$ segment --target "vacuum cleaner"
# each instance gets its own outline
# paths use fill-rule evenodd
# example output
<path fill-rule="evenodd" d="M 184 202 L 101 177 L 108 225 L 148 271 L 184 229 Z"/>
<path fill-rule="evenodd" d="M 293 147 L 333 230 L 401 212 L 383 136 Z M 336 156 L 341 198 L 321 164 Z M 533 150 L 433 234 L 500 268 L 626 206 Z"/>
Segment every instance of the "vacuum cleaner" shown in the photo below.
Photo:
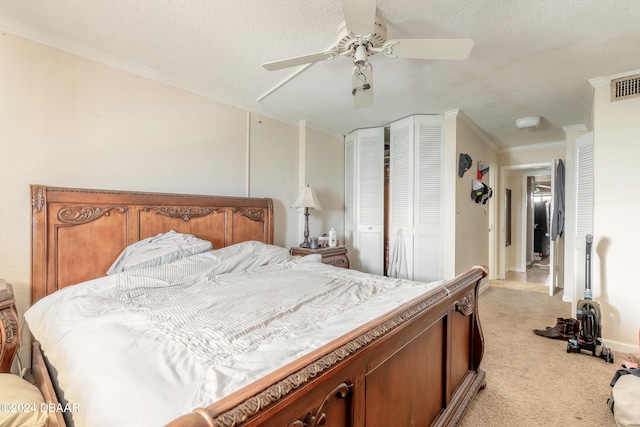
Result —
<path fill-rule="evenodd" d="M 601 339 L 601 313 L 599 304 L 593 300 L 593 296 L 591 288 L 591 254 L 593 238 L 591 234 L 586 234 L 585 267 L 585 284 L 584 299 L 578 300 L 576 316 L 579 323 L 579 332 L 575 339 L 568 339 L 567 350 L 568 353 L 589 353 L 593 356 L 599 357 L 610 363 L 614 362 L 613 354 L 604 344 Z"/>

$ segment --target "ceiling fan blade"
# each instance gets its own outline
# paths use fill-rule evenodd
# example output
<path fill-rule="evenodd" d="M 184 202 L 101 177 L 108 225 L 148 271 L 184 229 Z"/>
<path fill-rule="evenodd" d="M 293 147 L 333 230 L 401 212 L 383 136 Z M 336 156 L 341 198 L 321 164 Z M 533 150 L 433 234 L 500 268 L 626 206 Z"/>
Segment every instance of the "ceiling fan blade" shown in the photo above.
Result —
<path fill-rule="evenodd" d="M 397 39 L 388 41 L 381 47 L 385 55 L 393 57 L 423 59 L 434 59 L 457 60 L 467 59 L 475 42 L 470 39 Z"/>
<path fill-rule="evenodd" d="M 371 66 L 364 68 L 359 71 L 357 66 L 355 66 L 352 71 L 352 93 L 354 100 L 354 109 L 358 109 L 367 107 L 373 105 L 373 74 Z"/>
<path fill-rule="evenodd" d="M 366 36 L 374 33 L 376 12 L 376 0 L 342 0 L 342 9 L 347 29 L 356 35 Z"/>
<path fill-rule="evenodd" d="M 333 50 L 328 51 L 294 57 L 282 60 L 275 61 L 262 64 L 265 69 L 272 71 L 291 67 L 335 58 L 339 53 Z"/>

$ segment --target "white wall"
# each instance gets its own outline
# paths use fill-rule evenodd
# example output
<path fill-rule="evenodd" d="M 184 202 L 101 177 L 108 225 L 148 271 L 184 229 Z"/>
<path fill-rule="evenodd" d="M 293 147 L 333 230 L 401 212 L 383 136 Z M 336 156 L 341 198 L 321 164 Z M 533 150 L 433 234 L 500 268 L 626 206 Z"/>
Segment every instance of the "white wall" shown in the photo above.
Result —
<path fill-rule="evenodd" d="M 640 233 L 638 226 L 640 199 L 638 195 L 638 176 L 640 153 L 640 97 L 614 102 L 610 102 L 610 86 L 606 84 L 595 88 L 594 105 L 594 209 L 593 284 L 594 298 L 601 304 L 603 317 L 603 339 L 616 349 L 637 353 L 640 325 L 640 286 L 638 282 L 640 267 L 638 260 Z"/>
<path fill-rule="evenodd" d="M 4 32 L 0 37 L 0 195 L 4 209 L 0 209 L 0 276 L 13 284 L 19 313 L 23 313 L 30 303 L 30 183 L 56 186 L 243 196 L 273 197 L 275 207 L 275 243 L 285 247 L 297 245 L 300 226 L 290 205 L 294 202 L 301 184 L 299 151 L 303 142 L 319 153 L 305 170 L 310 174 L 326 170 L 318 184 L 330 195 L 325 202 L 332 213 L 339 208 L 343 190 L 343 147 L 341 139 L 314 131 L 304 131 L 309 137 L 301 141 L 299 128 L 250 113 L 166 84 L 160 83 Z M 337 231 L 341 223 L 329 214 L 326 225 L 336 222 Z"/>

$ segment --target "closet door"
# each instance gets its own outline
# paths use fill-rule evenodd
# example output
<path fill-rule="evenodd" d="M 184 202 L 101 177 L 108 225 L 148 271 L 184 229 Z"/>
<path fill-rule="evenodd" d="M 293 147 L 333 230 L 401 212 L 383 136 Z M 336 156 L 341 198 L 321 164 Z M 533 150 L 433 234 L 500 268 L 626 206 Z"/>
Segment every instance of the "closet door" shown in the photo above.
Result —
<path fill-rule="evenodd" d="M 413 263 L 414 215 L 414 167 L 415 135 L 414 118 L 411 116 L 390 124 L 390 166 L 389 191 L 390 215 L 389 222 L 390 226 L 389 245 L 389 251 L 393 253 L 393 248 L 398 244 L 399 232 L 404 240 L 408 278 L 412 280 L 414 267 Z"/>
<path fill-rule="evenodd" d="M 390 248 L 397 244 L 398 232 L 401 231 L 405 246 L 407 267 L 409 279 L 424 281 L 440 280 L 443 276 L 443 223 L 442 219 L 443 205 L 443 157 L 444 149 L 443 120 L 441 116 L 420 115 L 406 118 L 390 124 Z"/>
<path fill-rule="evenodd" d="M 444 138 L 443 133 L 443 120 L 441 116 L 415 116 L 415 161 L 414 244 L 414 280 L 425 281 L 432 281 L 442 279 L 444 275 L 443 268 L 443 163 Z"/>
<path fill-rule="evenodd" d="M 586 243 L 586 234 L 593 234 L 593 207 L 594 201 L 593 197 L 594 185 L 594 156 L 593 131 L 581 136 L 576 139 L 576 225 L 574 240 L 574 274 L 576 286 L 576 294 L 580 300 L 586 284 L 585 269 Z"/>
<path fill-rule="evenodd" d="M 345 138 L 345 230 L 351 237 L 350 253 L 356 269 L 365 272 L 382 275 L 384 266 L 384 128 L 358 129 Z"/>

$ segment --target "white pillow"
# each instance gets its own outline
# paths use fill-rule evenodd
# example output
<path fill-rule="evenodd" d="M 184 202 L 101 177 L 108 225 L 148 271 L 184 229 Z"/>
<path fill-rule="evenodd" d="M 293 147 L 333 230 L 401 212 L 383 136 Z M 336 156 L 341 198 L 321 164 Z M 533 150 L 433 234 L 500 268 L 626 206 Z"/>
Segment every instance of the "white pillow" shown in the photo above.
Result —
<path fill-rule="evenodd" d="M 109 275 L 124 271 L 168 264 L 188 256 L 197 254 L 208 251 L 212 248 L 211 242 L 200 239 L 190 234 L 182 234 L 171 230 L 129 245 L 119 256 L 106 273 Z"/>
<path fill-rule="evenodd" d="M 48 423 L 48 413 L 41 410 L 44 399 L 37 387 L 15 375 L 9 374 L 0 374 L 0 403 L 3 404 L 3 408 L 0 412 L 0 425 L 4 427 L 45 427 Z"/>
<path fill-rule="evenodd" d="M 263 266 L 288 262 L 300 258 L 290 255 L 287 249 L 257 241 L 246 241 L 212 251 L 211 255 L 217 259 L 219 264 L 216 268 L 216 274 L 222 274 L 245 270 L 248 270 Z"/>

